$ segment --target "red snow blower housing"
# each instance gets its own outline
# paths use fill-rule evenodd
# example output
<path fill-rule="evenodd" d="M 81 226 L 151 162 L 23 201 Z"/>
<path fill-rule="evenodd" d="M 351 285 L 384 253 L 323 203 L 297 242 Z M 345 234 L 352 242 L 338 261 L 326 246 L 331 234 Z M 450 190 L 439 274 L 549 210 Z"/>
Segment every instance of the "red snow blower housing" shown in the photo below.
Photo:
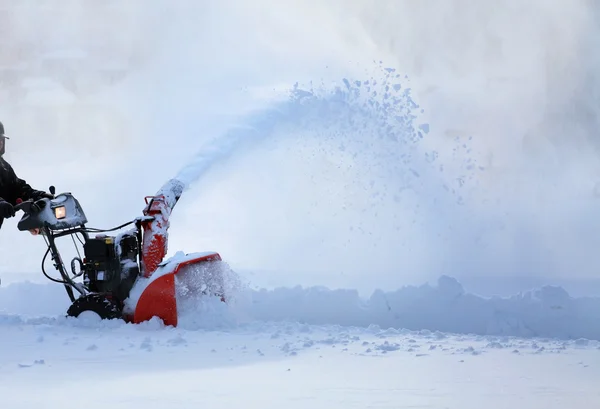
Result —
<path fill-rule="evenodd" d="M 154 196 L 145 197 L 146 206 L 143 210 L 143 216 L 117 227 L 107 230 L 86 227 L 87 219 L 77 199 L 70 193 L 61 193 L 53 199 L 28 200 L 17 205 L 15 209 L 25 212 L 17 226 L 19 230 L 41 235 L 49 246 L 42 261 L 42 273 L 52 281 L 63 284 L 72 303 L 66 314 L 77 318 L 82 313 L 92 312 L 104 319 L 123 319 L 128 322 L 139 323 L 158 316 L 166 325 L 176 326 L 178 321 L 177 296 L 176 285 L 179 277 L 196 274 L 194 285 L 184 285 L 186 291 L 197 289 L 197 296 L 216 296 L 225 302 L 221 256 L 215 252 L 197 253 L 186 255 L 179 253 L 171 259 L 162 261 L 167 252 L 169 219 L 172 210 L 182 194 L 184 185 L 175 179 L 168 181 Z M 71 274 L 68 273 L 56 244 L 56 239 L 70 235 L 79 255 L 71 260 Z M 44 263 L 49 253 L 62 279 L 51 278 L 45 271 Z M 112 236 L 104 234 L 122 229 L 133 224 L 131 229 Z M 76 236 L 83 248 L 83 258 L 77 243 Z M 50 187 L 51 194 L 55 192 L 54 187 Z M 81 276 L 81 282 L 74 281 Z"/>

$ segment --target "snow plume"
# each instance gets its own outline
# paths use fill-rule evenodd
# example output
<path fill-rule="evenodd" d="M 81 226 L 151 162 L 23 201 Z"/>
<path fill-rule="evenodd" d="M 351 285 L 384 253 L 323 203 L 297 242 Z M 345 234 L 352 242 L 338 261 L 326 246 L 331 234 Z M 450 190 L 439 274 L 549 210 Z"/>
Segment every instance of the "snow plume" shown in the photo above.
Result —
<path fill-rule="evenodd" d="M 390 273 L 392 286 L 402 279 L 414 279 L 425 274 L 437 274 L 442 266 L 445 238 L 439 239 L 441 230 L 447 229 L 447 222 L 460 223 L 462 186 L 474 180 L 481 169 L 466 159 L 465 138 L 457 138 L 454 143 L 458 159 L 450 157 L 440 164 L 437 151 L 424 147 L 430 127 L 418 118 L 424 112 L 411 96 L 410 82 L 403 73 L 382 64 L 374 64 L 369 76 L 343 78 L 335 83 L 296 84 L 289 97 L 240 121 L 242 125 L 231 129 L 202 148 L 174 178 L 194 187 L 191 197 L 183 194 L 177 213 L 173 215 L 170 248 L 195 252 L 203 235 L 211 234 L 211 248 L 217 248 L 235 266 L 253 264 L 263 268 L 279 268 L 284 271 L 292 264 L 299 263 L 294 267 L 336 274 L 341 270 L 353 274 L 371 269 L 374 277 Z M 297 247 L 307 249 L 301 260 L 294 260 Z M 271 242 L 268 253 L 255 247 Z M 430 258 L 432 249 L 442 257 Z M 221 200 L 215 194 L 227 194 L 228 198 Z M 405 265 L 405 271 L 398 273 L 398 265 Z M 183 219 L 186 228 L 177 228 Z M 262 240 L 253 239 L 259 231 Z"/>
<path fill-rule="evenodd" d="M 255 147 L 257 154 L 265 141 L 272 137 L 286 138 L 280 132 L 319 133 L 318 141 L 322 146 L 331 141 L 338 144 L 339 150 L 355 157 L 363 150 L 375 151 L 375 155 L 388 155 L 395 158 L 402 158 L 402 164 L 410 167 L 418 152 L 415 146 L 429 130 L 429 125 L 414 123 L 418 106 L 413 100 L 409 88 L 404 88 L 401 76 L 395 69 L 379 67 L 377 75 L 366 80 L 342 78 L 339 85 L 322 84 L 316 88 L 305 89 L 298 84 L 292 89 L 289 99 L 276 103 L 271 107 L 255 113 L 241 121 L 242 125 L 234 127 L 223 135 L 214 139 L 202 148 L 174 177 L 188 186 L 198 180 L 214 166 L 227 161 L 238 150 Z M 351 132 L 358 128 L 367 132 L 368 136 L 362 140 L 352 139 Z M 409 179 L 419 176 L 413 171 L 408 174 Z"/>

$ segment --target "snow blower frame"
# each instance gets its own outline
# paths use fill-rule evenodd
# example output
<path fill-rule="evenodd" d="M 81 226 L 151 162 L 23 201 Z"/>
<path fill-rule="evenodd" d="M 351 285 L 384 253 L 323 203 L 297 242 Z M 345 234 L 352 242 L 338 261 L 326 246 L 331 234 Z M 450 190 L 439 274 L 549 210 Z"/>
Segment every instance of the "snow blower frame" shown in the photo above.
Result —
<path fill-rule="evenodd" d="M 187 267 L 204 268 L 222 262 L 218 252 L 195 253 L 162 261 L 167 252 L 169 219 L 172 210 L 182 194 L 184 186 L 180 181 L 173 179 L 168 182 L 153 196 L 145 197 L 146 206 L 143 210 L 143 216 L 111 229 L 105 230 L 86 227 L 87 218 L 77 199 L 69 192 L 56 195 L 54 199 L 45 199 L 20 201 L 14 209 L 25 212 L 16 227 L 21 231 L 27 231 L 44 237 L 48 247 L 42 261 L 42 272 L 51 281 L 63 284 L 72 303 L 67 312 L 68 316 L 77 317 L 86 312 L 92 312 L 104 319 L 123 319 L 128 322 L 139 323 L 158 316 L 166 325 L 176 326 L 178 322 L 176 284 L 176 275 Z M 70 235 L 79 255 L 71 261 L 71 275 L 68 273 L 56 244 L 56 239 Z M 218 269 L 210 272 L 212 282 L 218 284 L 208 290 L 204 289 L 201 293 L 220 297 L 225 302 L 221 277 Z M 62 279 L 51 278 L 43 266 L 49 253 Z M 103 233 L 118 231 L 129 225 L 135 226 L 128 231 L 112 236 Z M 75 240 L 76 236 L 83 247 L 83 259 Z M 131 300 L 134 287 L 137 300 Z M 50 191 L 54 196 L 55 188 L 50 186 Z M 83 278 L 82 282 L 75 282 L 79 277 Z"/>

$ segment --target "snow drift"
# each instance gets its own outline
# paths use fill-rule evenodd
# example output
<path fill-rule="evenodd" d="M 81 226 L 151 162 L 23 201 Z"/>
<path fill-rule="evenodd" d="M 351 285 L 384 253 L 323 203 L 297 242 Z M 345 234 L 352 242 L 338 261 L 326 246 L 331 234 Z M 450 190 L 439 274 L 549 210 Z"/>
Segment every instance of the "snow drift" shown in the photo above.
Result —
<path fill-rule="evenodd" d="M 572 298 L 563 288 L 547 286 L 505 298 L 501 297 L 487 298 L 465 292 L 461 284 L 451 277 L 441 276 L 436 286 L 424 285 L 419 287 L 409 286 L 391 292 L 375 291 L 369 299 L 361 299 L 355 290 L 333 290 L 322 288 L 280 288 L 273 290 L 263 290 L 253 293 L 251 310 L 255 317 L 265 320 L 292 320 L 315 324 L 336 324 L 348 326 L 362 326 L 377 325 L 384 328 L 398 328 L 449 332 L 453 333 L 534 337 L 554 337 L 568 339 L 581 338 L 600 339 L 600 298 Z"/>
<path fill-rule="evenodd" d="M 458 281 L 448 276 L 441 276 L 436 285 L 407 286 L 394 291 L 377 290 L 368 298 L 361 298 L 356 290 L 318 287 L 284 287 L 272 289 L 240 290 L 230 306 L 214 300 L 195 303 L 183 312 L 180 327 L 184 330 L 213 329 L 221 327 L 233 327 L 255 321 L 295 322 L 316 325 L 332 325 L 366 327 L 372 326 L 419 331 L 437 331 L 462 334 L 532 337 L 550 337 L 564 339 L 589 339 L 600 340 L 600 298 L 572 297 L 561 287 L 547 286 L 512 296 L 487 298 L 467 293 Z M 0 310 L 3 322 L 26 322 L 31 319 L 48 318 L 58 324 L 68 306 L 68 300 L 61 286 L 20 282 L 0 288 Z"/>

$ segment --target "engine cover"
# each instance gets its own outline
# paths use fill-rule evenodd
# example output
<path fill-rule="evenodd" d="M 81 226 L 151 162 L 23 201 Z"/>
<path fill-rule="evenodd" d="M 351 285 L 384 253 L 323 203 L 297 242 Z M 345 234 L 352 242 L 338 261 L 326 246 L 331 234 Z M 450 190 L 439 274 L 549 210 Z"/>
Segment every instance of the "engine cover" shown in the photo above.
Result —
<path fill-rule="evenodd" d="M 139 273 L 138 254 L 138 241 L 136 236 L 131 233 L 119 236 L 104 236 L 91 238 L 84 244 L 84 269 L 83 282 L 91 292 L 109 293 L 121 301 L 127 298 L 130 290 Z"/>

